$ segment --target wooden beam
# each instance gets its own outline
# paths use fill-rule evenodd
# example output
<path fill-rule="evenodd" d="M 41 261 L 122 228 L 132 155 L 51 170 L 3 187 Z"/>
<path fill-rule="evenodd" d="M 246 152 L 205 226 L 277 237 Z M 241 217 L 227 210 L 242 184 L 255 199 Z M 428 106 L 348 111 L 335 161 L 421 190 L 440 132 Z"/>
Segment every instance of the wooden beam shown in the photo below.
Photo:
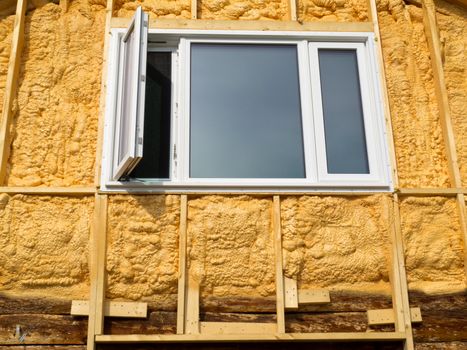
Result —
<path fill-rule="evenodd" d="M 458 194 L 457 197 L 458 211 L 460 222 L 461 231 L 463 232 L 464 255 L 464 271 L 466 277 L 467 275 L 467 215 L 465 199 L 465 195 L 463 194 Z"/>
<path fill-rule="evenodd" d="M 316 289 L 314 290 L 298 290 L 298 302 L 300 305 L 319 304 L 330 303 L 330 295 L 328 290 L 320 289 Z"/>
<path fill-rule="evenodd" d="M 186 234 L 187 228 L 187 195 L 181 195 L 180 202 L 180 216 L 179 239 L 179 261 L 178 284 L 177 313 L 177 334 L 184 334 L 185 330 L 186 299 L 185 298 L 187 292 L 186 289 L 186 278 L 187 270 L 186 272 L 187 260 L 186 256 L 187 250 L 187 238 Z"/>
<path fill-rule="evenodd" d="M 201 334 L 215 335 L 232 334 L 236 334 L 240 335 L 247 334 L 272 334 L 276 333 L 277 325 L 274 323 L 243 322 L 242 322 L 201 322 L 200 325 Z"/>
<path fill-rule="evenodd" d="M 27 0 L 18 0 L 17 4 L 13 30 L 11 48 L 5 87 L 0 127 L 0 185 L 5 183 L 7 165 L 10 152 L 10 128 L 13 117 L 13 101 L 17 94 L 19 76 L 24 38 L 25 14 L 27 6 Z"/>
<path fill-rule="evenodd" d="M 198 0 L 191 0 L 191 18 L 192 20 L 196 20 L 197 19 L 198 5 Z"/>
<path fill-rule="evenodd" d="M 372 326 L 379 325 L 395 324 L 394 309 L 379 309 L 377 310 L 367 310 L 368 324 Z M 410 315 L 412 323 L 418 323 L 422 322 L 421 310 L 417 307 L 418 308 L 410 308 Z"/>
<path fill-rule="evenodd" d="M 297 21 L 298 14 L 297 11 L 297 1 L 299 0 L 289 0 L 289 4 L 290 18 L 291 21 Z"/>
<path fill-rule="evenodd" d="M 94 219 L 91 234 L 90 247 L 91 251 L 90 256 L 90 280 L 91 284 L 90 293 L 90 301 L 88 325 L 87 346 L 87 350 L 95 350 L 95 335 L 103 334 L 104 310 L 105 280 L 106 256 L 106 242 L 107 220 L 107 213 L 108 199 L 106 195 L 95 194 L 95 198 Z"/>
<path fill-rule="evenodd" d="M 396 192 L 401 196 L 455 196 L 460 193 L 465 193 L 466 189 L 460 188 L 407 188 L 405 189 L 398 189 Z"/>
<path fill-rule="evenodd" d="M 273 196 L 273 216 L 272 221 L 274 237 L 275 257 L 275 264 L 276 272 L 275 276 L 276 284 L 276 303 L 277 325 L 277 333 L 285 333 L 285 317 L 284 286 L 283 267 L 282 246 L 281 221 L 280 196 Z"/>
<path fill-rule="evenodd" d="M 103 149 L 103 143 L 104 129 L 106 104 L 107 75 L 108 59 L 108 55 L 110 39 L 110 33 L 114 4 L 114 0 L 107 0 L 106 13 L 103 54 L 101 80 L 101 85 L 99 103 L 98 128 L 96 150 L 96 167 L 94 181 L 96 187 L 100 187 L 101 164 Z M 129 24 L 124 27 L 128 27 Z"/>
<path fill-rule="evenodd" d="M 368 22 L 308 22 L 301 24 L 296 21 L 259 21 L 247 20 L 243 21 L 233 20 L 210 20 L 174 19 L 158 18 L 149 20 L 149 28 L 160 29 L 185 29 L 208 30 L 246 30 L 269 31 L 322 31 L 345 32 L 373 32 L 373 24 Z M 131 23 L 131 18 L 113 17 L 111 23 L 111 28 L 125 28 Z"/>
<path fill-rule="evenodd" d="M 127 302 L 105 301 L 104 304 L 104 316 L 114 317 L 137 318 L 143 318 L 147 317 L 147 303 L 135 302 Z M 73 300 L 72 302 L 70 314 L 74 316 L 89 316 L 90 306 L 89 301 L 85 300 Z"/>
<path fill-rule="evenodd" d="M 188 281 L 188 287 L 186 299 L 185 333 L 193 335 L 200 333 L 199 322 L 199 291 L 200 287 L 199 280 L 193 275 L 189 274 Z"/>
<path fill-rule="evenodd" d="M 298 294 L 297 281 L 294 279 L 289 278 L 284 276 L 284 291 L 285 297 L 284 304 L 286 309 L 298 309 Z"/>
<path fill-rule="evenodd" d="M 62 10 L 62 12 L 66 13 L 68 10 L 69 4 L 69 0 L 60 0 L 59 4 Z"/>
<path fill-rule="evenodd" d="M 392 282 L 394 298 L 394 303 L 396 331 L 404 331 L 406 334 L 405 350 L 414 350 L 414 346 L 412 328 L 410 317 L 410 308 L 408 294 L 407 280 L 405 266 L 404 248 L 402 236 L 402 232 L 400 214 L 399 201 L 398 194 L 393 194 L 393 209 L 392 214 L 390 217 L 390 222 L 394 222 L 390 229 L 390 235 L 392 242 L 392 265 L 393 269 L 392 274 Z"/>
<path fill-rule="evenodd" d="M 71 196 L 90 195 L 94 195 L 97 190 L 93 187 L 14 187 L 0 186 L 0 193 L 15 194 L 43 195 L 58 195 Z"/>
<path fill-rule="evenodd" d="M 203 342 L 266 342 L 325 341 L 362 341 L 369 340 L 378 341 L 405 340 L 405 333 L 401 332 L 364 332 L 354 333 L 340 332 L 338 333 L 281 333 L 271 334 L 217 335 L 204 334 L 194 335 L 100 335 L 96 335 L 96 342 L 101 343 L 180 343 Z"/>

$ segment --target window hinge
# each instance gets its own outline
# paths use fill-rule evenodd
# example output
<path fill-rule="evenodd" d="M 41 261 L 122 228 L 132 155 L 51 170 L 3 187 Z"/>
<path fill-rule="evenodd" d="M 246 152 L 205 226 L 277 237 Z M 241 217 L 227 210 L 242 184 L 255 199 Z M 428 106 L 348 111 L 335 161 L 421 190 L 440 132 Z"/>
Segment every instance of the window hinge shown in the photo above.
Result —
<path fill-rule="evenodd" d="M 177 154 L 176 145 L 174 145 L 174 160 L 177 159 Z"/>

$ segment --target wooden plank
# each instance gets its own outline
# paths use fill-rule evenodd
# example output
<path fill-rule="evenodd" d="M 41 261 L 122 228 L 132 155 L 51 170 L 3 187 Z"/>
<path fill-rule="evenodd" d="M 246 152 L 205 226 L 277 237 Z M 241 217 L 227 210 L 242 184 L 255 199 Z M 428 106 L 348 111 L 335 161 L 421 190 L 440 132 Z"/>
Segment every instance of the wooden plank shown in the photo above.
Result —
<path fill-rule="evenodd" d="M 136 334 L 126 335 L 96 335 L 96 343 L 132 343 L 136 342 L 141 343 L 156 343 L 213 342 L 271 342 L 318 341 L 357 341 L 372 340 L 376 341 L 401 340 L 405 340 L 405 333 L 399 332 L 368 332 L 354 333 L 341 332 L 337 333 L 287 333 L 265 334 L 247 334 L 240 336 L 238 334 L 232 335 L 219 335 L 201 334 L 197 335 L 193 334 L 189 335 L 140 335 Z"/>
<path fill-rule="evenodd" d="M 401 224 L 399 204 L 399 199 L 397 194 L 393 194 L 393 212 L 390 218 L 390 223 L 393 219 L 393 227 L 391 227 L 391 234 L 393 254 L 393 268 L 392 279 L 394 287 L 393 291 L 394 295 L 394 305 L 395 315 L 396 331 L 405 331 L 406 335 L 405 350 L 414 350 L 414 345 L 412 327 L 410 319 L 410 309 L 408 295 L 407 279 L 406 275 L 404 253 L 404 248 L 401 229 Z"/>
<path fill-rule="evenodd" d="M 284 302 L 286 310 L 287 309 L 297 309 L 298 307 L 298 294 L 297 281 L 294 279 L 289 278 L 284 276 L 284 282 L 285 298 Z"/>
<path fill-rule="evenodd" d="M 301 24 L 296 21 L 262 21 L 244 20 L 240 21 L 234 20 L 201 20 L 156 18 L 158 19 L 150 19 L 149 24 L 149 28 L 166 29 L 188 29 L 211 30 L 246 30 L 269 31 L 322 31 L 345 32 L 373 32 L 373 24 L 368 22 L 305 22 Z M 111 28 L 125 28 L 131 23 L 131 18 L 113 17 L 111 24 Z"/>
<path fill-rule="evenodd" d="M 277 325 L 277 333 L 285 333 L 285 313 L 284 290 L 283 264 L 282 251 L 281 217 L 280 216 L 280 196 L 273 196 L 273 214 L 272 223 L 274 236 L 275 258 L 275 266 L 276 272 L 275 276 L 276 284 L 276 303 Z"/>
<path fill-rule="evenodd" d="M 193 276 L 190 273 L 188 279 L 188 284 L 186 302 L 185 333 L 192 335 L 199 334 L 200 331 L 199 326 L 199 287 L 200 289 L 199 281 Z"/>
<path fill-rule="evenodd" d="M 320 289 L 316 289 L 314 290 L 298 290 L 298 303 L 301 304 L 315 304 L 330 303 L 330 295 L 328 290 Z"/>
<path fill-rule="evenodd" d="M 289 0 L 289 4 L 290 18 L 291 21 L 297 21 L 298 14 L 297 13 L 297 1 L 299 0 Z"/>
<path fill-rule="evenodd" d="M 455 196 L 459 193 L 464 193 L 466 189 L 460 188 L 406 188 L 404 189 L 398 189 L 397 192 L 400 196 Z"/>
<path fill-rule="evenodd" d="M 455 341 L 451 342 L 429 342 L 421 343 L 419 342 L 415 344 L 415 350 L 467 350 L 467 341 Z"/>
<path fill-rule="evenodd" d="M 78 318 L 68 315 L 23 314 L 19 315 L 0 315 L 0 344 L 75 344 L 80 345 L 84 344 L 86 337 L 87 320 L 83 318 Z M 19 333 L 17 330 L 17 325 L 19 329 Z"/>
<path fill-rule="evenodd" d="M 94 183 L 98 188 L 100 185 L 101 165 L 103 149 L 103 142 L 104 130 L 106 102 L 108 55 L 110 39 L 111 38 L 110 33 L 114 4 L 114 0 L 107 0 L 106 9 L 106 18 L 104 36 L 103 58 L 102 62 L 101 85 L 99 103 L 98 128 L 96 150 L 96 166 Z M 126 27 L 131 23 L 128 23 Z"/>
<path fill-rule="evenodd" d="M 187 195 L 182 195 L 180 199 L 180 216 L 179 239 L 179 263 L 178 286 L 177 311 L 177 334 L 184 334 L 186 306 L 185 297 L 187 292 L 186 289 L 186 272 L 187 260 L 186 256 L 187 252 L 187 205 Z"/>
<path fill-rule="evenodd" d="M 464 255 L 464 273 L 467 279 L 467 213 L 465 199 L 465 195 L 463 194 L 458 194 L 457 197 L 457 204 L 460 222 L 461 231 L 463 232 Z"/>
<path fill-rule="evenodd" d="M 5 183 L 6 171 L 10 150 L 10 128 L 13 117 L 13 102 L 17 93 L 23 45 L 24 43 L 24 36 L 25 14 L 27 6 L 27 0 L 18 0 L 17 3 L 16 12 L 12 37 L 11 49 L 6 80 L 2 112 L 0 124 L 0 185 Z"/>
<path fill-rule="evenodd" d="M 91 232 L 90 257 L 90 280 L 91 284 L 90 291 L 90 302 L 88 323 L 87 350 L 95 350 L 95 334 L 103 334 L 104 318 L 104 305 L 105 283 L 106 255 L 107 210 L 108 200 L 106 195 L 95 194 L 95 199 L 94 218 Z"/>
<path fill-rule="evenodd" d="M 45 195 L 58 195 L 71 196 L 90 195 L 94 195 L 96 192 L 96 188 L 92 187 L 14 187 L 0 186 L 0 193 L 17 194 Z"/>
<path fill-rule="evenodd" d="M 368 324 L 372 326 L 377 325 L 395 324 L 394 309 L 381 309 L 377 310 L 367 310 Z M 411 323 L 418 323 L 422 322 L 421 312 L 420 308 L 410 308 Z"/>
<path fill-rule="evenodd" d="M 263 323 L 241 322 L 201 322 L 200 325 L 201 334 L 217 335 L 230 334 L 236 334 L 240 335 L 247 334 L 265 334 L 269 333 L 273 334 L 276 333 L 277 327 L 276 323 Z"/>
<path fill-rule="evenodd" d="M 104 316 L 115 317 L 139 318 L 143 318 L 147 317 L 147 303 L 135 302 L 127 302 L 105 301 L 104 304 Z M 70 314 L 76 316 L 89 316 L 89 301 L 85 300 L 73 300 L 72 302 Z"/>
<path fill-rule="evenodd" d="M 377 5 L 376 0 L 368 0 L 369 10 L 369 19 L 373 25 L 376 43 L 375 43 L 377 54 L 379 79 L 380 89 L 382 96 L 384 108 L 384 113 L 388 148 L 392 172 L 391 174 L 393 186 L 398 189 L 399 183 L 397 167 L 397 160 L 396 156 L 393 132 L 391 116 L 390 103 L 387 86 L 385 65 L 378 19 Z"/>
<path fill-rule="evenodd" d="M 62 12 L 66 13 L 68 10 L 69 4 L 69 0 L 60 0 L 59 4 L 62 10 Z"/>
<path fill-rule="evenodd" d="M 192 20 L 196 20 L 197 18 L 198 6 L 197 2 L 199 1 L 197 0 L 191 0 L 191 18 Z"/>

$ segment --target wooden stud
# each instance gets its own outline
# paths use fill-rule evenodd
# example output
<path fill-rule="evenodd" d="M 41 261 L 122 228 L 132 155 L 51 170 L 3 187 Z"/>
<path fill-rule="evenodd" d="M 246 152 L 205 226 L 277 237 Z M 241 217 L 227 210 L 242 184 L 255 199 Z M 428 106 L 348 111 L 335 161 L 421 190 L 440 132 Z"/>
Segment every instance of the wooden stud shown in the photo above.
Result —
<path fill-rule="evenodd" d="M 395 323 L 394 313 L 394 309 L 381 309 L 377 310 L 367 310 L 368 323 L 370 326 L 379 325 L 386 325 Z M 417 307 L 415 308 L 410 308 L 410 318 L 412 323 L 418 323 L 422 322 L 421 309 Z"/>
<path fill-rule="evenodd" d="M 462 187 L 462 183 L 461 178 L 457 155 L 455 139 L 452 122 L 447 90 L 445 80 L 438 25 L 436 19 L 436 10 L 434 0 L 423 0 L 422 2 L 424 27 L 430 53 L 435 89 L 439 110 L 440 119 L 445 145 L 451 183 L 454 187 L 458 188 Z M 465 222 L 465 199 L 463 194 L 457 194 L 457 200 L 460 217 L 464 243 L 464 268 L 465 276 L 467 279 L 467 226 Z"/>
<path fill-rule="evenodd" d="M 335 333 L 330 332 L 328 333 L 285 333 L 267 334 L 219 335 L 202 334 L 196 335 L 96 335 L 96 342 L 101 343 L 171 343 L 206 342 L 268 342 L 272 341 L 276 342 L 313 341 L 389 341 L 405 340 L 405 333 L 401 332 L 367 332 L 349 333 L 345 332 Z"/>
<path fill-rule="evenodd" d="M 95 335 L 103 334 L 104 311 L 105 277 L 106 253 L 107 210 L 108 200 L 106 195 L 95 194 L 94 220 L 91 232 L 91 238 L 90 281 L 91 281 L 89 311 L 87 343 L 87 350 L 95 350 Z"/>
<path fill-rule="evenodd" d="M 92 187 L 0 187 L 0 193 L 17 194 L 43 195 L 58 195 L 71 196 L 90 195 L 94 195 L 96 192 L 96 188 Z"/>
<path fill-rule="evenodd" d="M 393 275 L 393 282 L 397 288 L 395 291 L 395 300 L 394 309 L 396 313 L 396 331 L 405 331 L 406 335 L 405 350 L 414 350 L 414 345 L 412 329 L 410 318 L 410 307 L 409 303 L 407 282 L 405 266 L 404 247 L 403 243 L 401 221 L 400 216 L 399 199 L 397 194 L 393 194 L 393 224 L 394 226 L 391 230 L 393 253 Z M 403 316 L 401 318 L 401 311 Z"/>
<path fill-rule="evenodd" d="M 187 250 L 187 238 L 186 234 L 187 228 L 187 195 L 181 195 L 180 202 L 180 217 L 179 240 L 179 263 L 178 286 L 177 313 L 177 334 L 184 334 L 185 330 L 185 320 L 186 304 L 185 300 L 186 292 L 186 272 L 187 260 L 186 256 Z"/>
<path fill-rule="evenodd" d="M 197 2 L 199 1 L 197 0 L 191 0 L 191 18 L 192 20 L 196 20 L 197 18 L 198 6 Z"/>
<path fill-rule="evenodd" d="M 386 126 L 387 141 L 392 171 L 392 181 L 395 188 L 399 187 L 398 173 L 397 168 L 397 160 L 396 156 L 390 108 L 390 103 L 388 94 L 384 57 L 382 49 L 381 37 L 379 27 L 376 0 L 368 0 L 369 8 L 369 18 L 372 22 L 375 36 L 379 71 L 379 79 L 383 101 Z"/>
<path fill-rule="evenodd" d="M 297 21 L 297 4 L 298 0 L 289 0 L 289 4 L 290 18 L 291 21 Z"/>
<path fill-rule="evenodd" d="M 23 45 L 24 41 L 25 14 L 27 6 L 27 0 L 18 0 L 17 2 L 16 13 L 14 23 L 14 27 L 12 35 L 12 42 L 5 87 L 5 92 L 4 96 L 2 114 L 0 124 L 0 184 L 4 184 L 5 181 L 7 165 L 10 152 L 10 128 L 13 117 L 13 103 L 17 93 Z"/>
<path fill-rule="evenodd" d="M 286 310 L 287 309 L 297 309 L 298 307 L 298 294 L 297 281 L 294 279 L 289 278 L 284 276 L 284 289 L 285 299 L 284 301 Z"/>
<path fill-rule="evenodd" d="M 242 322 L 201 322 L 200 324 L 201 334 L 219 335 L 228 334 L 236 334 L 240 335 L 249 334 L 272 334 L 276 333 L 277 325 L 274 323 L 264 323 Z"/>
<path fill-rule="evenodd" d="M 373 32 L 373 24 L 368 22 L 308 22 L 301 24 L 296 21 L 259 21 L 247 20 L 243 21 L 233 20 L 202 20 L 157 18 L 149 20 L 149 28 L 166 29 L 188 29 L 211 30 L 246 30 L 269 31 L 322 31 L 345 32 Z M 127 28 L 131 21 L 131 18 L 115 17 L 111 21 L 111 28 Z"/>
<path fill-rule="evenodd" d="M 273 198 L 273 219 L 272 221 L 273 225 L 274 241 L 275 251 L 276 281 L 276 302 L 277 324 L 277 333 L 285 333 L 285 317 L 284 286 L 283 268 L 282 257 L 282 245 L 280 209 L 280 197 L 276 195 Z"/>
<path fill-rule="evenodd" d="M 126 302 L 104 301 L 104 316 L 113 317 L 139 318 L 143 318 L 147 317 L 147 303 L 133 302 Z M 90 308 L 89 305 L 89 301 L 85 300 L 73 300 L 72 302 L 70 314 L 74 316 L 88 316 Z"/>
<path fill-rule="evenodd" d="M 69 0 L 60 0 L 59 4 L 62 10 L 62 12 L 66 13 L 68 10 L 69 4 Z"/>
<path fill-rule="evenodd" d="M 328 290 L 318 289 L 314 290 L 298 290 L 298 302 L 300 305 L 319 304 L 329 303 L 331 302 L 330 298 L 330 294 Z"/>
<path fill-rule="evenodd" d="M 94 182 L 97 188 L 100 186 L 101 165 L 101 161 L 103 150 L 103 144 L 105 113 L 106 106 L 105 105 L 106 100 L 107 78 L 108 54 L 110 39 L 110 33 L 114 4 L 114 0 L 107 0 L 106 13 L 106 17 L 104 39 L 103 55 L 101 81 L 101 85 L 99 105 L 98 124 L 98 128 L 96 150 L 96 168 Z M 126 27 L 131 23 L 128 23 Z"/>
<path fill-rule="evenodd" d="M 186 314 L 185 333 L 191 335 L 200 333 L 199 322 L 199 294 L 200 284 L 197 278 L 189 273 L 188 282 L 188 287 L 186 301 Z"/>

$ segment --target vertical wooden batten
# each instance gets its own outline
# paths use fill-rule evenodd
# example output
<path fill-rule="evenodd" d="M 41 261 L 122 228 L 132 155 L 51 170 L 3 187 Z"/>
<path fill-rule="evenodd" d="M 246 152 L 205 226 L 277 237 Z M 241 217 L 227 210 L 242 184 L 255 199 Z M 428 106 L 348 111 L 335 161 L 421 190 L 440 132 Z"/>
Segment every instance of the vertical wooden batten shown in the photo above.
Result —
<path fill-rule="evenodd" d="M 281 219 L 280 216 L 280 197 L 276 194 L 273 198 L 273 213 L 272 222 L 274 238 L 275 256 L 276 278 L 276 302 L 277 324 L 277 333 L 285 333 L 285 308 L 284 289 L 284 285 L 282 251 Z"/>
<path fill-rule="evenodd" d="M 59 4 L 63 12 L 67 12 L 68 10 L 69 4 L 69 0 L 60 0 Z"/>
<path fill-rule="evenodd" d="M 108 195 L 95 194 L 94 218 L 92 227 L 90 245 L 91 252 L 90 273 L 90 284 L 91 282 L 87 342 L 87 350 L 95 350 L 95 335 L 102 335 L 104 328 L 104 309 L 106 261 L 106 245 L 107 225 L 108 203 Z"/>
<path fill-rule="evenodd" d="M 180 217 L 179 240 L 179 264 L 178 287 L 177 312 L 177 334 L 184 334 L 185 332 L 186 299 L 186 292 L 187 294 L 186 285 L 187 285 L 186 280 L 187 270 L 186 272 L 187 260 L 186 256 L 187 250 L 187 195 L 181 195 L 180 202 Z"/>
<path fill-rule="evenodd" d="M 289 10 L 290 14 L 289 14 L 291 22 L 292 21 L 297 21 L 298 17 L 297 11 L 298 3 L 299 0 L 289 0 Z"/>
<path fill-rule="evenodd" d="M 423 0 L 422 2 L 424 27 L 430 53 L 436 97 L 439 108 L 439 113 L 448 162 L 448 168 L 452 187 L 461 188 L 462 184 L 456 149 L 455 136 L 453 128 L 449 103 L 445 79 L 438 25 L 436 18 L 436 10 L 434 0 Z M 457 199 L 459 216 L 461 229 L 463 234 L 464 250 L 464 273 L 467 279 L 467 231 L 465 197 L 463 193 L 457 193 Z"/>
<path fill-rule="evenodd" d="M 198 11 L 198 0 L 191 0 L 191 19 L 196 20 L 198 17 L 197 13 Z"/>
<path fill-rule="evenodd" d="M 17 93 L 23 45 L 24 40 L 25 15 L 28 2 L 25 0 L 18 0 L 17 3 L 16 12 L 12 37 L 11 49 L 8 67 L 2 113 L 0 124 L 0 145 L 1 149 L 0 154 L 0 184 L 4 184 L 5 181 L 7 165 L 10 152 L 10 144 L 11 140 L 10 129 L 13 116 L 13 103 Z"/>

